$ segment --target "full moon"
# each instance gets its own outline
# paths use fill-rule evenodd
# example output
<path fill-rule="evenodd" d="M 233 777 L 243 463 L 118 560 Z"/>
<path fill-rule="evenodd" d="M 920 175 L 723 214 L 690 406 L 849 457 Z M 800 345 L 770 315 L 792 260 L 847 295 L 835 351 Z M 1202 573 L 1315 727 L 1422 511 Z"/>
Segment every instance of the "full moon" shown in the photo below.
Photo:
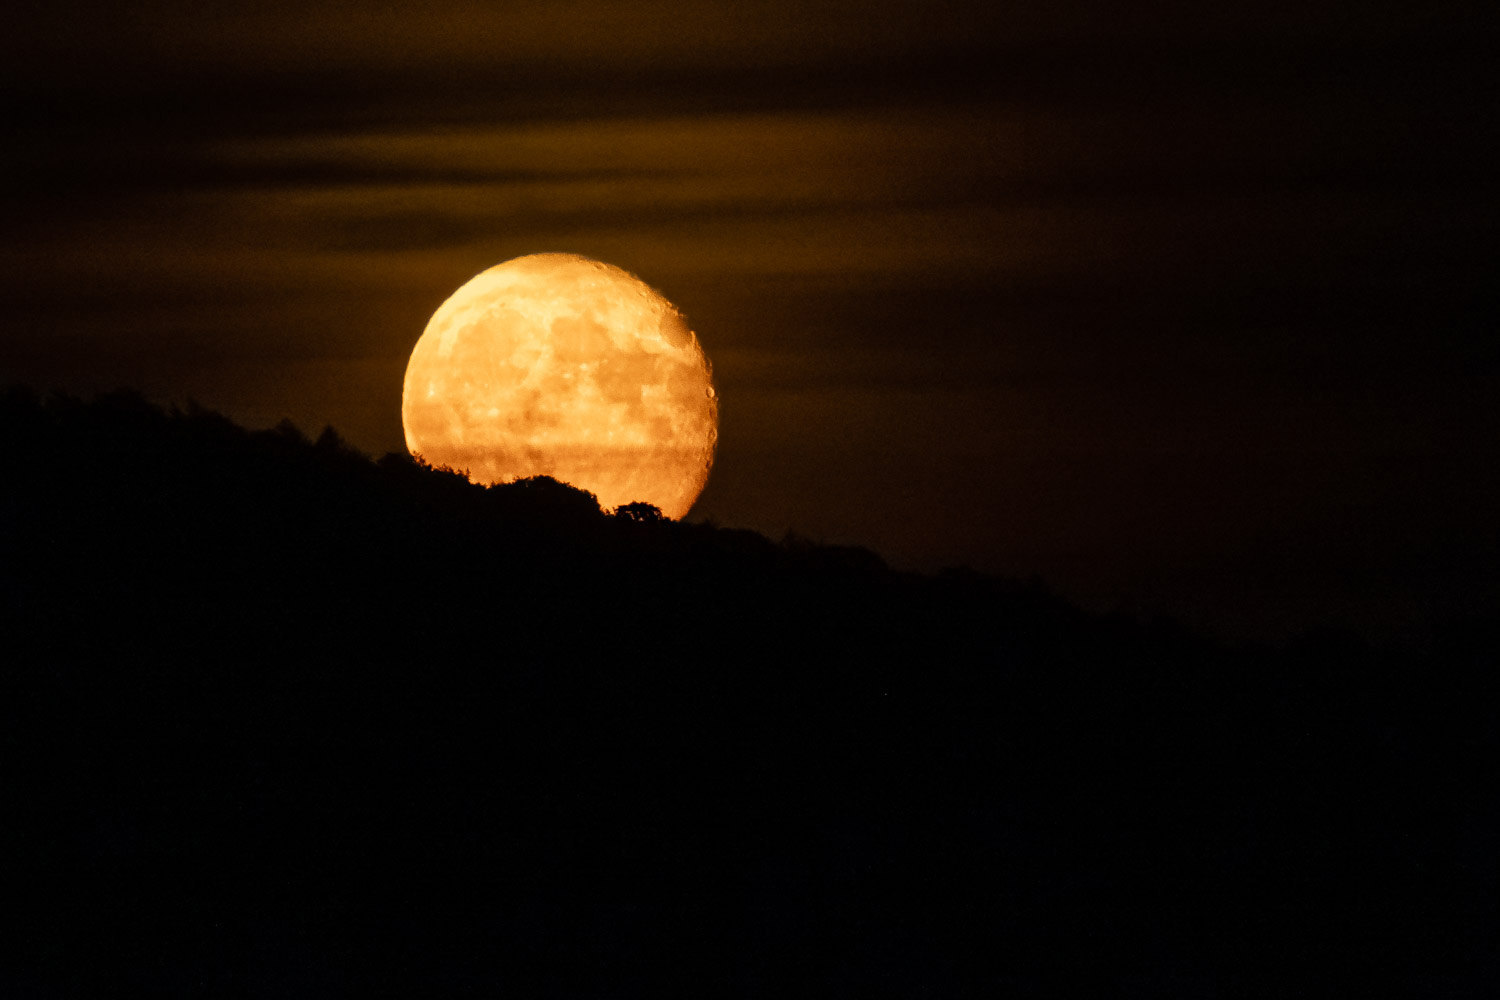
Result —
<path fill-rule="evenodd" d="M 432 316 L 411 354 L 403 385 L 402 418 L 407 447 L 427 462 L 465 472 L 471 480 L 487 484 L 545 475 L 593 493 L 606 510 L 635 502 L 651 503 L 674 520 L 686 515 L 708 478 L 717 438 L 717 399 L 707 358 L 681 313 L 658 292 L 619 267 L 571 254 L 549 253 L 518 257 L 480 273 L 453 293 Z"/>

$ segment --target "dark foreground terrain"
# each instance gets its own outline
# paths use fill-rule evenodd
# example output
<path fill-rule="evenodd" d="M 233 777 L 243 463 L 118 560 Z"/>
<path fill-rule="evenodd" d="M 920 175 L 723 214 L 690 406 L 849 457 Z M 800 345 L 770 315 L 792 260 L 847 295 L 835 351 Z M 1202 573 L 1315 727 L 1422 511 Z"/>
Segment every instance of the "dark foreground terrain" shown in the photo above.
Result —
<path fill-rule="evenodd" d="M 487 490 L 398 456 L 371 463 L 328 433 L 312 444 L 290 427 L 252 434 L 209 412 L 164 414 L 125 394 L 90 403 L 11 392 L 0 400 L 2 898 L 14 929 L 0 939 L 0 996 L 109 997 L 970 997 L 1063 994 L 1158 997 L 1354 996 L 1376 985 L 1415 997 L 1490 997 L 1500 975 L 1500 822 L 1494 634 L 1453 622 L 1422 652 L 1375 651 L 1330 634 L 1277 650 L 1216 646 L 1168 626 L 1086 616 L 1034 587 L 959 573 L 924 579 L 890 572 L 868 552 L 598 512 L 590 496 L 542 479 Z"/>

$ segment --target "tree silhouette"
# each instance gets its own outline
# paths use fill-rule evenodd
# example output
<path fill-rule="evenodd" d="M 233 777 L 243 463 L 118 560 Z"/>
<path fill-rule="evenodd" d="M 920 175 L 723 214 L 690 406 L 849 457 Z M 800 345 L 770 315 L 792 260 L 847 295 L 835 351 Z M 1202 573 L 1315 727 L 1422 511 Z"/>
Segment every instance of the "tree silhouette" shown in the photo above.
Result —
<path fill-rule="evenodd" d="M 617 507 L 614 512 L 615 517 L 621 520 L 639 523 L 653 523 L 668 520 L 659 508 L 652 504 L 644 502 L 632 502 Z"/>

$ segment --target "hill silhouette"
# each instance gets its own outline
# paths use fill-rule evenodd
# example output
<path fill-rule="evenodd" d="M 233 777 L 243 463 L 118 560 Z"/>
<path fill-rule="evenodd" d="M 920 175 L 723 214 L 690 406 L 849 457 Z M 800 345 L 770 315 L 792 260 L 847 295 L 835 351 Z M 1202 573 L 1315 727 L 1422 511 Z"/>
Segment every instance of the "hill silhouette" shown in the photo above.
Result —
<path fill-rule="evenodd" d="M 1486 792 L 1497 752 L 1495 644 L 1483 629 L 1454 627 L 1427 651 L 1378 650 L 1330 633 L 1281 649 L 1213 644 L 1169 625 L 1085 614 L 1031 584 L 954 571 L 929 578 L 893 572 L 872 552 L 660 519 L 644 504 L 606 514 L 588 494 L 544 478 L 485 488 L 398 454 L 370 461 L 328 430 L 312 441 L 290 424 L 254 433 L 202 408 L 165 412 L 126 392 L 86 401 L 13 389 L 0 398 L 3 690 L 6 897 L 23 925 L 0 945 L 0 988 L 14 996 L 729 996 L 968 997 L 1096 984 L 1111 996 L 1265 996 L 1378 984 L 1418 995 L 1479 996 L 1498 978 L 1500 813 Z"/>

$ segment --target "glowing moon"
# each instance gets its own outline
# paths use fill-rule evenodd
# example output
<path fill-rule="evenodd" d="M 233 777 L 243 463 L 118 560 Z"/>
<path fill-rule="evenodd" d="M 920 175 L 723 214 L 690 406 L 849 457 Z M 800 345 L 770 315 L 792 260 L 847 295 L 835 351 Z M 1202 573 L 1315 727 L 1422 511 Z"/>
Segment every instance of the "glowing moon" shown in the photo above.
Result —
<path fill-rule="evenodd" d="M 544 474 L 593 493 L 606 510 L 637 501 L 652 503 L 673 519 L 682 518 L 705 486 L 717 439 L 717 399 L 707 358 L 679 311 L 655 290 L 622 269 L 577 255 L 550 253 L 519 257 L 482 272 L 457 290 L 434 314 L 412 352 L 403 383 L 402 417 L 407 447 L 430 463 L 466 471 L 471 480 L 488 484 Z"/>

